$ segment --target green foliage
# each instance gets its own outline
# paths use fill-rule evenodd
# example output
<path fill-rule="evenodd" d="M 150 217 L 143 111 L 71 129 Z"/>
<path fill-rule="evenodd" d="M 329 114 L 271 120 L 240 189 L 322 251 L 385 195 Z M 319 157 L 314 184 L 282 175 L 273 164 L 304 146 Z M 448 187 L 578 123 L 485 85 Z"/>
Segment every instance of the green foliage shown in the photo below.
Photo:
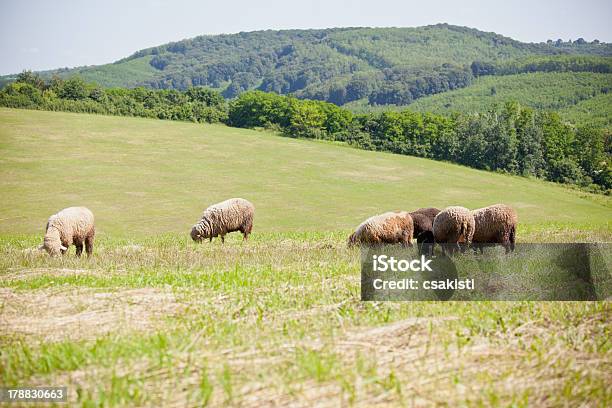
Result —
<path fill-rule="evenodd" d="M 544 178 L 556 182 L 578 184 L 596 191 L 605 191 L 610 188 L 610 155 L 604 143 L 604 132 L 591 128 L 575 128 L 563 122 L 559 115 L 553 112 L 537 111 L 514 102 L 508 102 L 501 108 L 495 106 L 481 113 L 459 114 L 449 117 L 428 113 L 420 113 L 407 110 L 399 112 L 390 111 L 353 117 L 346 110 L 324 102 L 303 100 L 254 91 L 242 94 L 230 104 L 228 124 L 240 127 L 278 127 L 288 136 L 344 141 L 360 148 L 449 161 L 480 169 Z"/>
<path fill-rule="evenodd" d="M 290 99 L 271 93 L 266 93 L 259 91 L 251 91 L 243 94 L 238 98 L 230 103 L 228 119 L 228 124 L 231 126 L 251 128 L 256 127 L 268 127 L 274 124 L 283 127 L 289 127 Z"/>
<path fill-rule="evenodd" d="M 89 92 L 87 88 L 87 85 L 83 79 L 79 77 L 73 77 L 61 82 L 61 86 L 60 86 L 55 89 L 54 90 L 59 98 L 65 99 L 76 100 L 83 100 L 89 96 Z"/>
<path fill-rule="evenodd" d="M 227 35 L 201 36 L 139 51 L 127 58 L 108 65 L 57 70 L 44 73 L 47 77 L 56 74 L 66 78 L 77 75 L 106 87 L 127 87 L 142 86 L 155 89 L 187 89 L 193 86 L 204 86 L 219 89 L 226 98 L 233 98 L 243 92 L 254 89 L 282 94 L 293 94 L 296 98 L 322 100 L 341 105 L 366 98 L 371 105 L 406 105 L 421 97 L 469 86 L 476 75 L 502 75 L 537 71 L 554 72 L 565 71 L 610 73 L 612 46 L 608 44 L 579 42 L 555 42 L 536 44 L 523 43 L 497 34 L 445 24 L 414 28 L 341 28 L 318 30 L 304 30 L 260 31 Z"/>
<path fill-rule="evenodd" d="M 612 73 L 612 59 L 608 57 L 591 56 L 581 55 L 563 55 L 559 56 L 532 56 L 510 60 L 504 60 L 494 63 L 486 63 L 478 61 L 474 61 L 471 66 L 472 72 L 474 76 L 488 75 L 507 75 L 523 73 L 542 72 L 583 72 L 606 73 Z"/>
<path fill-rule="evenodd" d="M 45 86 L 45 82 L 39 75 L 35 74 L 28 70 L 26 70 L 16 76 L 16 82 L 18 82 L 31 85 L 36 88 L 43 90 Z"/>
<path fill-rule="evenodd" d="M 560 110 L 565 118 L 579 124 L 596 122 L 598 126 L 606 126 L 612 129 L 612 104 L 608 103 L 612 96 L 609 92 L 612 87 L 612 74 L 594 73 L 573 73 L 569 72 L 557 73 L 538 72 L 534 73 L 503 76 L 487 76 L 476 79 L 472 85 L 468 87 L 419 99 L 410 105 L 410 109 L 425 112 L 434 112 L 440 114 L 481 112 L 511 101 L 519 101 L 524 105 L 539 109 Z M 367 107 L 357 106 L 355 110 L 368 110 Z M 495 92 L 490 91 L 494 88 Z"/>
<path fill-rule="evenodd" d="M 87 83 L 80 77 L 64 79 L 55 76 L 48 83 L 35 73 L 23 72 L 16 82 L 10 84 L 0 92 L 0 106 L 22 108 L 77 112 L 146 117 L 164 119 L 213 123 L 225 121 L 227 117 L 226 100 L 216 91 L 199 87 L 190 88 L 184 92 L 173 90 L 153 90 L 140 87 L 132 89 L 113 88 L 105 90 L 92 83 Z"/>
<path fill-rule="evenodd" d="M 36 75 L 23 73 L 23 81 L 12 83 L 0 92 L 0 106 L 146 117 L 173 120 L 214 123 L 225 122 L 231 126 L 251 128 L 262 127 L 280 130 L 285 136 L 342 141 L 363 149 L 384 151 L 458 163 L 475 168 L 543 178 L 556 182 L 577 184 L 595 191 L 608 191 L 611 187 L 610 154 L 609 137 L 595 127 L 575 128 L 563 122 L 557 113 L 533 110 L 513 102 L 508 102 L 502 107 L 494 106 L 479 113 L 457 114 L 451 117 L 405 110 L 400 112 L 390 111 L 374 114 L 355 116 L 347 110 L 323 101 L 305 100 L 258 91 L 249 91 L 241 94 L 226 107 L 224 99 L 218 92 L 201 87 L 193 87 L 184 92 L 172 89 L 154 90 L 139 87 L 132 89 L 115 88 L 104 90 L 77 77 L 68 79 L 54 78 L 47 84 L 39 81 Z"/>
<path fill-rule="evenodd" d="M 228 124 L 232 126 L 249 128 L 258 127 L 265 127 L 269 128 L 280 127 L 287 136 L 313 138 L 331 138 L 333 134 L 346 130 L 351 124 L 353 117 L 352 113 L 333 104 L 320 101 L 302 100 L 259 91 L 250 91 L 242 94 L 230 103 Z"/>

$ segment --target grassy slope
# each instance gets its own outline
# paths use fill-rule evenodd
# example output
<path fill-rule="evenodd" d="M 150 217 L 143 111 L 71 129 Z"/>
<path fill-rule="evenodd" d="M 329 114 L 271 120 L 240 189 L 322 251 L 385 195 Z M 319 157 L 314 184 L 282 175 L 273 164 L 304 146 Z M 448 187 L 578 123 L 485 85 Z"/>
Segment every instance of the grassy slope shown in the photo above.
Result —
<path fill-rule="evenodd" d="M 612 74 L 576 73 L 532 73 L 525 74 L 502 76 L 488 76 L 477 79 L 474 84 L 466 88 L 422 98 L 409 105 L 409 109 L 426 112 L 449 113 L 454 111 L 465 112 L 478 112 L 486 109 L 494 104 L 502 104 L 507 101 L 519 101 L 526 105 L 541 109 L 561 110 L 565 117 L 574 121 L 595 121 L 599 124 L 611 127 L 612 107 L 609 103 L 597 103 L 594 110 L 581 110 L 580 105 L 588 103 L 594 98 L 606 98 L 602 93 L 602 88 L 610 89 L 612 85 Z M 496 90 L 492 95 L 492 88 Z"/>
<path fill-rule="evenodd" d="M 0 112 L 0 141 L 2 185 L 0 189 L 0 233 L 39 233 L 49 215 L 66 206 L 85 205 L 93 209 L 101 233 L 136 236 L 165 232 L 186 233 L 207 205 L 229 197 L 242 196 L 253 201 L 257 209 L 255 231 L 349 230 L 369 215 L 397 209 L 412 209 L 424 206 L 441 207 L 458 204 L 474 208 L 502 201 L 516 207 L 523 225 L 561 223 L 572 225 L 589 224 L 600 227 L 608 224 L 611 212 L 609 199 L 572 191 L 554 184 L 479 171 L 455 165 L 411 157 L 358 150 L 332 144 L 282 138 L 267 133 L 231 128 L 220 125 L 201 125 L 152 120 L 4 109 Z"/>
<path fill-rule="evenodd" d="M 610 207 L 606 197 L 593 197 L 541 182 L 492 174 L 424 160 L 356 150 L 323 143 L 285 139 L 261 132 L 163 121 L 0 109 L 0 305 L 0 383 L 7 385 L 68 385 L 71 406 L 203 406 L 346 405 L 375 406 L 420 405 L 607 406 L 612 402 L 609 384 L 611 307 L 609 302 L 359 302 L 359 251 L 345 247 L 346 232 L 328 232 L 352 227 L 370 213 L 388 209 L 459 202 L 472 206 L 501 200 L 516 205 L 524 222 L 520 232 L 535 240 L 551 238 L 546 234 L 560 226 L 569 240 L 579 237 L 572 224 L 590 232 L 602 228 L 608 238 Z M 79 203 L 93 207 L 101 232 L 93 259 L 78 259 L 71 255 L 54 259 L 31 249 L 38 244 L 46 216 L 62 206 Z M 232 195 L 251 197 L 258 207 L 255 234 L 246 246 L 233 234 L 225 243 L 194 245 L 186 232 L 205 204 Z"/>
<path fill-rule="evenodd" d="M 144 56 L 144 57 L 133 59 L 112 64 L 107 64 L 93 67 L 81 68 L 73 72 L 62 74 L 66 76 L 77 74 L 87 81 L 96 83 L 108 87 L 132 87 L 142 82 L 152 78 L 158 73 L 149 63 L 151 56 Z"/>

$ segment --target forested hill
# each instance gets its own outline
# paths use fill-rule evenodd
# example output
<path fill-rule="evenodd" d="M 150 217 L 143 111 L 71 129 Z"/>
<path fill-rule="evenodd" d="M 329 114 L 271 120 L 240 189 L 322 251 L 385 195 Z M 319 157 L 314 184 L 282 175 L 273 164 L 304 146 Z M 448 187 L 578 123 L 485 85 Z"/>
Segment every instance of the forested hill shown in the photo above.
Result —
<path fill-rule="evenodd" d="M 370 105 L 398 104 L 406 105 L 421 97 L 468 86 L 477 76 L 510 74 L 539 71 L 565 71 L 612 72 L 612 45 L 598 42 L 550 40 L 546 43 L 524 43 L 493 33 L 444 24 L 414 28 L 344 28 L 313 30 L 262 31 L 224 35 L 202 36 L 138 51 L 131 56 L 111 64 L 65 70 L 49 71 L 46 75 L 70 76 L 76 74 L 105 86 L 165 88 L 185 89 L 191 86 L 203 85 L 222 90 L 225 97 L 233 97 L 249 88 L 294 95 L 301 98 L 324 100 L 340 105 L 357 100 L 367 100 Z"/>

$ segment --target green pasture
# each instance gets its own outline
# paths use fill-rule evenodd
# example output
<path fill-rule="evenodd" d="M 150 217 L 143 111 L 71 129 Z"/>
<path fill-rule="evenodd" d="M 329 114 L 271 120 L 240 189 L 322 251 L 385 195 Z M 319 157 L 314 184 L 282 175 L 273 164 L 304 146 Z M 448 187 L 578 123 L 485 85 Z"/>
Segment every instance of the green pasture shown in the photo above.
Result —
<path fill-rule="evenodd" d="M 546 233 L 557 230 L 600 231 L 609 235 L 612 205 L 609 197 L 593 195 L 546 182 L 476 170 L 452 164 L 393 154 L 365 151 L 331 143 L 284 138 L 265 131 L 244 130 L 218 125 L 206 125 L 134 118 L 126 118 L 52 112 L 0 109 L 0 234 L 41 233 L 48 217 L 63 208 L 76 205 L 89 207 L 95 214 L 98 233 L 121 237 L 142 237 L 163 233 L 186 233 L 208 205 L 232 197 L 243 197 L 253 202 L 256 208 L 254 232 L 349 231 L 370 215 L 392 210 L 410 210 L 426 206 L 460 205 L 475 208 L 495 203 L 506 203 L 516 208 L 524 231 L 540 230 Z"/>
<path fill-rule="evenodd" d="M 611 406 L 611 302 L 360 302 L 359 249 L 346 247 L 347 233 L 368 216 L 388 210 L 459 204 L 474 208 L 501 201 L 517 208 L 520 242 L 610 242 L 611 199 L 540 181 L 485 172 L 440 162 L 360 150 L 330 143 L 284 138 L 265 131 L 244 130 L 220 126 L 77 114 L 1 109 L 0 120 L 0 384 L 8 386 L 68 386 L 69 406 L 95 407 L 118 406 L 368 406 Z M 98 232 L 92 258 L 76 258 L 72 247 L 64 257 L 52 258 L 38 250 L 47 217 L 61 208 L 82 204 L 94 210 Z M 223 245 L 219 240 L 196 245 L 187 232 L 207 205 L 234 196 L 246 197 L 256 205 L 255 229 L 246 244 L 238 234 L 230 234 Z"/>

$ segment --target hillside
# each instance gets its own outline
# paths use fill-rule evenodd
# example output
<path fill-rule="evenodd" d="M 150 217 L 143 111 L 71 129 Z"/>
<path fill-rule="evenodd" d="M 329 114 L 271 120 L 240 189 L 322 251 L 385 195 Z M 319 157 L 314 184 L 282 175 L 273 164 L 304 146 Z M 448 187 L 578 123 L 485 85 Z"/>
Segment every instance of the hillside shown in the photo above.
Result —
<path fill-rule="evenodd" d="M 67 387 L 68 406 L 99 407 L 156 406 L 431 406 L 601 406 L 610 406 L 609 368 L 612 363 L 609 345 L 612 305 L 609 301 L 477 301 L 361 302 L 360 250 L 346 246 L 347 234 L 366 217 L 386 210 L 455 204 L 473 207 L 504 201 L 519 210 L 519 242 L 597 242 L 603 253 L 612 237 L 610 197 L 580 192 L 545 182 L 475 170 L 451 164 L 406 156 L 359 150 L 336 144 L 279 137 L 269 132 L 183 122 L 2 108 L 0 112 L 0 350 L 0 383 L 10 387 L 59 385 Z M 73 246 L 64 257 L 51 257 L 38 250 L 47 216 L 68 205 L 86 205 L 95 212 L 97 229 L 93 257 L 76 258 Z M 239 234 L 229 234 L 225 242 L 193 243 L 188 232 L 208 204 L 233 196 L 249 198 L 256 206 L 254 232 L 245 244 Z M 529 292 L 538 287 L 528 272 L 549 264 L 540 261 L 517 263 L 519 271 L 507 269 L 524 251 L 500 257 L 502 267 L 489 273 L 487 259 L 469 253 L 456 259 L 486 273 L 486 287 L 498 291 L 488 278 L 497 275 L 504 286 L 515 285 Z M 550 262 L 562 268 L 567 252 Z M 557 273 L 544 273 L 556 283 Z"/>
<path fill-rule="evenodd" d="M 247 89 L 257 89 L 284 94 L 293 94 L 301 98 L 325 100 L 339 105 L 365 98 L 376 104 L 406 104 L 421 97 L 468 86 L 476 76 L 534 70 L 583 70 L 597 72 L 610 72 L 611 44 L 578 42 L 524 43 L 493 33 L 445 24 L 413 28 L 343 28 L 312 30 L 261 31 L 235 34 L 202 36 L 138 51 L 131 56 L 111 64 L 45 72 L 47 76 L 58 74 L 62 76 L 81 75 L 84 79 L 108 86 L 167 88 L 185 89 L 190 86 L 204 85 L 222 90 L 225 97 L 233 97 Z M 580 54 L 578 63 L 567 57 Z"/>
<path fill-rule="evenodd" d="M 609 92 L 612 88 L 612 75 L 599 73 L 553 72 L 537 72 L 502 76 L 486 76 L 478 78 L 468 87 L 422 98 L 411 103 L 407 108 L 415 111 L 448 114 L 454 112 L 483 112 L 495 105 L 501 105 L 509 101 L 519 101 L 523 104 L 538 109 L 559 111 L 565 119 L 578 124 L 588 123 L 606 127 L 612 127 L 612 106 Z M 350 103 L 346 107 L 356 112 L 370 112 L 405 109 L 405 106 L 369 106 L 366 99 Z"/>
<path fill-rule="evenodd" d="M 270 133 L 229 127 L 153 120 L 64 113 L 0 109 L 0 173 L 2 177 L 0 192 L 0 234 L 40 233 L 48 216 L 59 209 L 72 205 L 86 205 L 95 212 L 100 235 L 139 236 L 162 233 L 186 233 L 208 204 L 238 195 L 250 199 L 257 207 L 256 232 L 319 231 L 348 231 L 370 215 L 390 210 L 459 204 L 474 208 L 502 201 L 517 208 L 525 232 L 534 227 L 554 230 L 560 226 L 581 230 L 602 229 L 609 235 L 611 206 L 609 197 L 589 195 L 546 182 L 476 170 L 452 164 L 405 156 L 359 150 L 331 143 L 282 138 Z"/>

